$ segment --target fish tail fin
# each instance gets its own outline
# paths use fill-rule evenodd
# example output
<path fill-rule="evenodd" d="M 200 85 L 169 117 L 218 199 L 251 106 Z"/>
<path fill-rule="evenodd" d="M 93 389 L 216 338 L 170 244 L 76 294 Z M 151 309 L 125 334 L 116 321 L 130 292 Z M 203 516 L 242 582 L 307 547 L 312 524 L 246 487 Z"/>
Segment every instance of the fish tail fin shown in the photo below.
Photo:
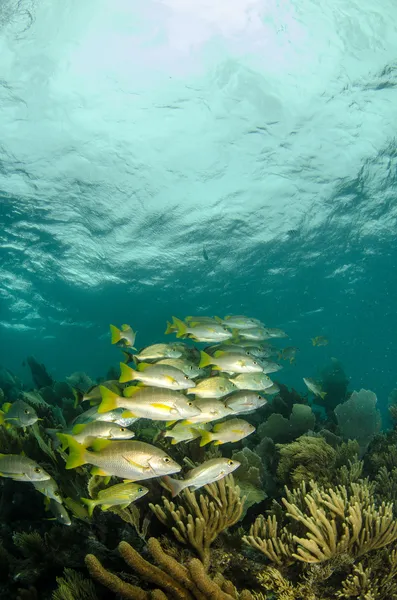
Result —
<path fill-rule="evenodd" d="M 198 433 L 201 437 L 200 443 L 200 447 L 201 447 L 208 444 L 213 440 L 213 436 L 212 432 L 203 429 L 195 428 L 191 428 L 191 430 L 194 434 Z"/>
<path fill-rule="evenodd" d="M 295 356 L 294 358 L 293 356 L 290 360 L 290 364 L 295 364 L 296 362 Z"/>
<path fill-rule="evenodd" d="M 119 380 L 120 383 L 126 383 L 134 380 L 135 373 L 134 369 L 133 369 L 126 364 L 122 362 L 120 364 L 121 374 Z"/>
<path fill-rule="evenodd" d="M 187 334 L 187 327 L 186 323 L 175 317 L 173 317 L 173 327 L 176 328 L 176 336 L 177 338 L 181 338 L 182 336 Z"/>
<path fill-rule="evenodd" d="M 102 400 L 97 409 L 98 413 L 103 413 L 108 412 L 117 408 L 117 403 L 118 395 L 113 392 L 104 386 L 100 386 L 99 388 L 101 395 Z"/>
<path fill-rule="evenodd" d="M 318 345 L 317 344 L 317 342 L 316 338 L 311 338 L 312 344 L 314 346 Z"/>
<path fill-rule="evenodd" d="M 74 408 L 78 408 L 76 407 L 81 403 L 84 396 L 84 393 L 80 390 L 76 388 L 72 387 L 72 390 L 74 398 Z"/>
<path fill-rule="evenodd" d="M 93 512 L 96 505 L 96 501 L 95 500 L 82 497 L 80 499 L 82 503 L 86 505 L 87 507 L 89 517 L 91 517 L 93 516 Z"/>
<path fill-rule="evenodd" d="M 59 439 L 61 443 L 61 450 L 64 451 L 70 446 L 70 439 L 74 439 L 72 435 L 62 433 L 58 433 L 56 434 Z"/>
<path fill-rule="evenodd" d="M 214 316 L 214 319 L 220 324 L 222 324 L 223 323 L 223 319 L 217 316 Z"/>
<path fill-rule="evenodd" d="M 85 455 L 86 450 L 84 446 L 80 444 L 71 436 L 68 436 L 71 438 L 68 440 L 69 444 L 69 455 L 66 464 L 66 469 L 71 469 L 76 468 L 83 465 L 87 463 Z"/>
<path fill-rule="evenodd" d="M 321 392 L 320 395 L 322 399 L 326 399 L 325 398 L 327 394 L 327 392 Z"/>
<path fill-rule="evenodd" d="M 122 338 L 122 333 L 120 329 L 115 326 L 111 324 L 110 326 L 111 338 L 111 343 L 114 344 L 119 343 Z"/>
<path fill-rule="evenodd" d="M 179 480 L 172 478 L 169 476 L 163 476 L 161 479 L 165 484 L 170 491 L 173 497 L 177 496 L 186 486 L 186 482 L 183 480 Z"/>
<path fill-rule="evenodd" d="M 134 362 L 134 356 L 131 352 L 125 351 L 122 352 L 122 353 L 124 357 L 124 363 L 128 365 L 129 363 Z"/>
<path fill-rule="evenodd" d="M 213 363 L 213 359 L 210 355 L 203 351 L 200 351 L 200 357 L 199 368 L 203 368 Z"/>
<path fill-rule="evenodd" d="M 174 332 L 176 329 L 176 327 L 174 323 L 169 323 L 171 322 L 167 321 L 167 326 L 165 332 L 165 334 L 169 334 Z"/>

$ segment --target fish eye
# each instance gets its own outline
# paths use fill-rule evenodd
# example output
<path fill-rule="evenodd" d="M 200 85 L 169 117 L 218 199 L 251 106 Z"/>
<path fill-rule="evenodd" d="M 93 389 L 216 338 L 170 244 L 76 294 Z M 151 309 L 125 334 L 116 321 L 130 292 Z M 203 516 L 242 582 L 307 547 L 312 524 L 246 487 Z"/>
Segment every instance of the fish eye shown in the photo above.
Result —
<path fill-rule="evenodd" d="M 54 495 L 57 496 L 61 495 L 58 493 L 60 492 L 55 491 L 54 490 Z"/>
<path fill-rule="evenodd" d="M 30 413 L 29 409 L 25 409 L 24 412 L 24 414 L 28 415 Z"/>
<path fill-rule="evenodd" d="M 234 461 L 232 460 L 230 460 L 227 462 L 228 466 L 233 466 L 234 465 Z"/>
<path fill-rule="evenodd" d="M 138 493 L 144 492 L 143 491 L 143 487 L 139 487 L 138 489 Z"/>
<path fill-rule="evenodd" d="M 253 361 L 253 364 L 255 365 L 259 364 L 255 361 Z"/>
<path fill-rule="evenodd" d="M 41 469 L 39 467 L 35 467 L 34 470 L 35 473 L 41 473 Z"/>
<path fill-rule="evenodd" d="M 125 432 L 123 431 L 127 430 L 123 427 L 121 427 L 120 430 L 121 432 Z"/>
<path fill-rule="evenodd" d="M 165 457 L 163 458 L 165 459 L 163 459 L 165 463 L 168 463 L 172 460 L 167 456 Z"/>
<path fill-rule="evenodd" d="M 187 380 L 190 378 L 186 375 L 185 374 L 185 379 Z"/>
<path fill-rule="evenodd" d="M 259 394 L 257 397 L 258 400 L 261 400 L 262 398 Z"/>
<path fill-rule="evenodd" d="M 193 402 L 188 402 L 189 407 L 190 406 L 193 406 Z"/>

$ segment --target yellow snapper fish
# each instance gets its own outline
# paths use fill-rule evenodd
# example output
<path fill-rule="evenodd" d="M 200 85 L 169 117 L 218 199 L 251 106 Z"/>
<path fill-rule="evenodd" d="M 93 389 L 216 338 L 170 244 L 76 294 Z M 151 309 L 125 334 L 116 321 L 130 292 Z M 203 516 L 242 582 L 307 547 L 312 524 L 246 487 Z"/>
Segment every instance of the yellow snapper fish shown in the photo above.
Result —
<path fill-rule="evenodd" d="M 177 331 L 176 335 L 178 339 L 183 336 L 187 336 L 192 339 L 198 342 L 216 342 L 232 338 L 233 334 L 224 327 L 217 323 L 213 324 L 193 322 L 187 324 L 173 316 L 173 327 L 177 326 Z"/>
<path fill-rule="evenodd" d="M 219 370 L 230 373 L 247 373 L 262 372 L 262 368 L 260 363 L 252 357 L 244 355 L 219 351 L 215 352 L 214 357 L 202 351 L 200 354 L 201 358 L 199 364 L 200 368 L 211 365 L 213 370 Z"/>
<path fill-rule="evenodd" d="M 73 393 L 75 398 L 74 408 L 75 408 L 84 401 L 89 401 L 91 405 L 98 404 L 101 402 L 101 396 L 98 384 L 89 388 L 85 393 L 76 388 L 72 388 Z M 107 381 L 103 381 L 100 385 L 106 387 L 116 393 L 121 393 L 121 388 L 117 380 L 111 380 Z"/>
<path fill-rule="evenodd" d="M 238 390 L 240 391 L 233 392 L 224 398 L 222 400 L 226 407 L 231 410 L 235 414 L 241 414 L 251 412 L 267 404 L 267 399 L 254 391 L 244 390 Z"/>
<path fill-rule="evenodd" d="M 272 380 L 268 376 L 268 375 L 263 372 L 261 373 L 243 373 L 229 379 L 234 385 L 234 386 L 240 390 L 252 390 L 257 391 L 264 390 L 269 387 L 273 385 Z"/>
<path fill-rule="evenodd" d="M 241 463 L 235 460 L 224 458 L 215 458 L 207 461 L 189 471 L 183 480 L 178 480 L 167 476 L 162 478 L 163 481 L 171 492 L 173 497 L 177 496 L 184 488 L 191 487 L 195 490 L 205 485 L 218 481 L 231 473 L 240 466 Z"/>
<path fill-rule="evenodd" d="M 321 385 L 312 378 L 303 378 L 303 380 L 306 385 L 311 392 L 315 395 L 320 397 L 324 399 L 327 393 L 322 390 Z"/>
<path fill-rule="evenodd" d="M 258 344 L 258 342 L 247 340 L 239 340 L 238 345 L 250 354 L 250 355 L 260 359 L 270 358 L 272 356 L 277 355 L 278 350 L 274 347 L 268 344 L 264 345 L 265 344 Z"/>
<path fill-rule="evenodd" d="M 127 440 L 132 438 L 136 435 L 133 432 L 126 428 L 111 422 L 99 421 L 95 421 L 87 424 L 78 424 L 73 427 L 71 431 L 67 431 L 56 434 L 62 443 L 62 450 L 65 450 L 69 446 L 69 442 L 72 437 L 74 439 L 79 443 L 86 447 L 90 446 L 95 439 L 110 439 Z"/>
<path fill-rule="evenodd" d="M 53 499 L 45 498 L 45 505 L 47 510 L 51 511 L 54 516 L 54 520 L 55 520 L 62 524 L 66 526 L 71 526 L 71 521 L 69 515 L 64 506 Z"/>
<path fill-rule="evenodd" d="M 225 377 L 219 376 L 215 376 L 204 379 L 197 383 L 196 382 L 196 386 L 188 390 L 188 393 L 194 394 L 196 397 L 203 398 L 216 398 L 218 399 L 237 389 L 235 385 L 231 381 Z"/>
<path fill-rule="evenodd" d="M 238 330 L 251 329 L 260 326 L 264 327 L 261 322 L 254 318 L 252 318 L 241 315 L 231 316 L 226 316 L 223 320 L 218 317 L 215 317 L 217 321 L 223 325 L 232 329 L 240 329 Z"/>
<path fill-rule="evenodd" d="M 238 334 L 238 337 L 244 340 L 262 341 L 270 338 L 271 336 L 267 328 L 259 327 L 255 327 L 253 328 L 241 330 L 237 330 Z"/>
<path fill-rule="evenodd" d="M 286 347 L 278 353 L 278 358 L 284 360 L 289 360 L 291 365 L 292 364 L 294 363 L 296 359 L 296 355 L 299 350 L 299 348 L 293 347 Z"/>
<path fill-rule="evenodd" d="M 324 346 L 328 345 L 329 341 L 325 336 L 317 336 L 311 339 L 313 346 Z"/>
<path fill-rule="evenodd" d="M 53 500 L 58 503 L 62 503 L 62 498 L 58 486 L 57 482 L 51 477 L 50 478 L 42 481 L 32 481 L 34 488 L 39 492 L 48 498 Z"/>
<path fill-rule="evenodd" d="M 83 504 L 71 497 L 64 498 L 64 503 L 69 510 L 70 510 L 74 517 L 80 520 L 87 522 L 90 521 L 87 507 Z"/>
<path fill-rule="evenodd" d="M 172 429 L 165 430 L 162 437 L 167 438 L 171 438 L 171 444 L 175 445 L 181 442 L 187 442 L 196 439 L 201 436 L 201 433 L 194 429 L 191 425 L 185 424 L 179 422 L 174 425 Z M 210 426 L 202 422 L 200 430 L 204 430 Z"/>
<path fill-rule="evenodd" d="M 278 328 L 266 328 L 266 330 L 270 338 L 288 338 L 288 334 L 282 330 Z"/>
<path fill-rule="evenodd" d="M 108 488 L 100 490 L 96 499 L 81 498 L 81 500 L 88 508 L 88 514 L 91 517 L 96 506 L 101 506 L 102 511 L 105 511 L 114 506 L 120 506 L 121 508 L 125 508 L 135 501 L 147 494 L 149 490 L 142 485 L 130 482 L 127 482 L 114 485 Z"/>
<path fill-rule="evenodd" d="M 194 380 L 192 380 L 180 370 L 168 365 L 152 364 L 142 362 L 138 364 L 136 371 L 124 363 L 120 363 L 121 372 L 120 383 L 125 383 L 136 380 L 146 385 L 151 386 L 165 388 L 175 390 L 181 390 L 190 388 L 195 386 Z"/>
<path fill-rule="evenodd" d="M 135 417 L 146 418 L 154 420 L 163 421 L 184 419 L 192 417 L 199 413 L 199 409 L 194 406 L 193 402 L 188 400 L 184 395 L 179 392 L 163 388 L 130 386 L 124 390 L 125 396 L 119 396 L 106 388 L 101 388 L 102 398 L 102 402 L 98 408 L 98 412 L 104 412 L 120 407 L 124 408 L 127 412 L 128 416 Z"/>
<path fill-rule="evenodd" d="M 147 347 L 143 349 L 138 353 L 134 355 L 134 360 L 139 361 L 156 360 L 166 358 L 180 358 L 183 354 L 181 347 L 177 344 L 169 344 L 159 343 Z"/>
<path fill-rule="evenodd" d="M 92 475 L 114 476 L 133 481 L 139 481 L 179 472 L 182 467 L 158 447 L 139 441 L 113 441 L 97 439 L 92 445 L 93 451 L 89 451 L 72 438 L 69 448 L 70 451 L 66 465 L 66 469 L 71 469 L 87 464 L 95 465 L 91 471 Z"/>
<path fill-rule="evenodd" d="M 134 345 L 137 332 L 134 332 L 130 326 L 126 324 L 122 324 L 121 329 L 119 329 L 113 325 L 110 325 L 111 339 L 111 344 L 118 344 L 124 347 L 128 347 L 134 349 Z"/>
<path fill-rule="evenodd" d="M 0 454 L 0 476 L 3 477 L 10 478 L 16 481 L 31 482 L 42 481 L 50 479 L 50 475 L 39 465 L 34 461 L 25 456 L 12 454 Z"/>
<path fill-rule="evenodd" d="M 110 422 L 117 424 L 124 427 L 128 427 L 139 419 L 137 418 L 128 416 L 127 411 L 122 408 L 117 408 L 105 413 L 98 413 L 98 406 L 94 406 L 76 417 L 72 422 L 71 426 L 78 424 L 87 424 L 95 421 Z M 46 430 L 49 432 L 54 430 Z"/>
<path fill-rule="evenodd" d="M 195 431 L 201 435 L 200 447 L 212 442 L 214 442 L 214 445 L 219 445 L 230 442 L 237 442 L 254 432 L 256 428 L 245 420 L 237 418 L 233 418 L 218 424 L 215 424 L 212 431 L 203 430 L 199 428 Z"/>
<path fill-rule="evenodd" d="M 156 364 L 159 365 L 166 365 L 171 366 L 183 372 L 187 376 L 192 379 L 195 379 L 204 375 L 205 371 L 192 362 L 186 359 L 182 358 L 177 358 L 173 359 L 172 358 L 159 360 Z"/>
<path fill-rule="evenodd" d="M 233 411 L 225 406 L 225 404 L 220 400 L 213 398 L 201 398 L 194 402 L 195 407 L 199 410 L 199 414 L 182 421 L 181 425 L 188 425 L 202 423 L 207 423 L 215 421 L 229 415 L 233 414 Z"/>
<path fill-rule="evenodd" d="M 3 425 L 13 426 L 17 428 L 22 427 L 26 427 L 32 425 L 38 421 L 38 417 L 35 410 L 28 404 L 22 400 L 17 400 L 12 403 L 4 403 L 0 412 L 0 424 Z"/>
<path fill-rule="evenodd" d="M 246 356 L 251 356 L 249 350 L 240 345 L 227 342 L 223 344 L 218 344 L 204 348 L 204 352 L 205 352 L 213 357 L 216 352 L 221 351 L 227 353 L 239 354 Z"/>

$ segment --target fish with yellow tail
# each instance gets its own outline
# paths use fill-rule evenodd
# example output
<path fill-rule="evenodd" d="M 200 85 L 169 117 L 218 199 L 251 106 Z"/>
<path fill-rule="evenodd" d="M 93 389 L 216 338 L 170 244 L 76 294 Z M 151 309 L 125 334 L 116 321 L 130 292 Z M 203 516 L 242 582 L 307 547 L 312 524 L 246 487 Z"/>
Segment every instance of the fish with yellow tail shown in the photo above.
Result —
<path fill-rule="evenodd" d="M 229 328 L 234 329 L 242 330 L 247 329 L 251 329 L 260 326 L 264 325 L 257 319 L 240 315 L 228 315 L 223 319 L 218 318 L 220 317 L 215 317 L 216 321 Z"/>
<path fill-rule="evenodd" d="M 314 346 L 325 346 L 329 344 L 329 339 L 324 336 L 317 336 L 311 339 L 313 347 Z"/>
<path fill-rule="evenodd" d="M 187 337 L 198 342 L 218 342 L 233 338 L 233 334 L 227 329 L 219 323 L 193 322 L 186 323 L 175 317 L 173 317 L 173 323 L 167 327 L 166 333 L 170 333 L 176 331 L 176 338 Z"/>
<path fill-rule="evenodd" d="M 199 433 L 201 437 L 200 446 L 203 446 L 214 441 L 214 445 L 219 445 L 230 442 L 237 442 L 243 439 L 255 431 L 255 427 L 243 419 L 233 418 L 219 424 L 215 424 L 212 431 L 208 431 L 200 429 L 193 429 L 193 432 Z"/>
<path fill-rule="evenodd" d="M 201 431 L 205 430 L 210 428 L 210 426 L 204 423 L 200 424 L 200 431 L 196 430 L 190 425 L 182 422 L 177 422 L 172 429 L 165 430 L 162 434 L 162 437 L 167 438 L 171 438 L 171 444 L 175 445 L 182 442 L 188 442 L 201 437 Z"/>
<path fill-rule="evenodd" d="M 121 407 L 126 410 L 126 416 L 145 418 L 153 420 L 163 421 L 187 419 L 200 413 L 199 409 L 195 407 L 193 402 L 188 400 L 184 395 L 179 392 L 163 388 L 151 387 L 142 387 L 130 386 L 124 390 L 125 396 L 119 396 L 106 388 L 101 388 L 102 402 L 98 408 L 98 413 L 105 413 L 116 408 Z"/>
<path fill-rule="evenodd" d="M 262 372 L 263 370 L 259 361 L 252 357 L 236 353 L 230 353 L 222 351 L 216 351 L 212 357 L 210 355 L 202 351 L 200 354 L 200 360 L 199 367 L 202 368 L 211 365 L 213 369 L 231 373 L 247 373 Z"/>
<path fill-rule="evenodd" d="M 98 384 L 89 388 L 85 393 L 77 388 L 72 388 L 73 393 L 75 400 L 74 405 L 74 409 L 80 404 L 85 401 L 89 401 L 91 406 L 92 406 L 101 402 L 101 396 Z M 117 380 L 109 380 L 101 383 L 102 386 L 106 387 L 116 393 L 121 393 L 121 387 Z"/>
<path fill-rule="evenodd" d="M 69 446 L 69 442 L 72 437 L 74 439 L 79 443 L 86 447 L 90 446 L 92 442 L 99 438 L 104 439 L 108 439 L 129 440 L 135 436 L 135 433 L 124 427 L 111 422 L 99 421 L 94 421 L 87 424 L 78 424 L 74 425 L 71 431 L 65 431 L 56 434 L 62 444 L 62 450 L 65 450 Z"/>
<path fill-rule="evenodd" d="M 110 325 L 111 339 L 111 344 L 117 344 L 120 346 L 135 349 L 134 346 L 137 331 L 135 333 L 130 326 L 126 324 L 123 324 L 120 329 L 113 325 Z"/>
<path fill-rule="evenodd" d="M 322 390 L 321 385 L 312 378 L 303 378 L 303 380 L 309 390 L 316 396 L 320 397 L 324 399 L 327 393 Z"/>
<path fill-rule="evenodd" d="M 159 448 L 147 443 L 138 441 L 112 441 L 99 439 L 92 443 L 92 451 L 90 451 L 73 439 L 70 439 L 69 454 L 66 465 L 66 469 L 71 469 L 87 464 L 93 465 L 92 474 L 106 477 L 111 475 L 132 481 L 139 481 L 179 472 L 181 468 L 179 464 Z"/>
<path fill-rule="evenodd" d="M 171 492 L 173 497 L 179 494 L 183 489 L 190 487 L 195 490 L 213 482 L 218 481 L 231 473 L 240 466 L 241 463 L 235 460 L 224 458 L 215 458 L 207 461 L 189 471 L 184 480 L 178 480 L 167 476 L 162 478 L 162 480 L 165 485 Z"/>
<path fill-rule="evenodd" d="M 180 422 L 184 425 L 189 425 L 201 423 L 211 423 L 222 418 L 234 414 L 231 409 L 226 407 L 222 401 L 214 398 L 201 398 L 194 402 L 195 407 L 199 410 L 198 414 Z"/>
<path fill-rule="evenodd" d="M 52 478 L 40 481 L 32 481 L 34 488 L 39 492 L 48 498 L 53 500 L 58 503 L 62 503 L 62 499 L 61 494 L 59 490 L 57 482 Z"/>
<path fill-rule="evenodd" d="M 213 376 L 215 377 L 210 377 L 197 382 L 195 387 L 188 389 L 188 393 L 194 394 L 196 397 L 208 399 L 208 398 L 219 399 L 237 389 L 237 388 L 230 380 L 223 376 Z"/>
<path fill-rule="evenodd" d="M 174 390 L 182 390 L 194 387 L 195 385 L 194 381 L 177 368 L 168 365 L 154 364 L 140 362 L 137 366 L 137 370 L 133 369 L 124 363 L 120 363 L 121 375 L 119 381 L 121 383 L 126 383 L 132 381 L 138 381 L 145 385 L 164 388 Z"/>
<path fill-rule="evenodd" d="M 81 498 L 81 500 L 88 508 L 88 514 L 91 517 L 96 506 L 101 506 L 102 511 L 105 511 L 115 506 L 120 506 L 121 508 L 125 508 L 135 501 L 147 494 L 149 490 L 142 485 L 130 482 L 126 482 L 111 486 L 111 487 L 99 491 L 98 495 L 96 499 Z"/>
<path fill-rule="evenodd" d="M 252 412 L 257 409 L 267 404 L 267 399 L 256 392 L 246 389 L 244 390 L 239 390 L 230 394 L 222 399 L 222 401 L 227 408 L 232 411 L 234 415 Z"/>

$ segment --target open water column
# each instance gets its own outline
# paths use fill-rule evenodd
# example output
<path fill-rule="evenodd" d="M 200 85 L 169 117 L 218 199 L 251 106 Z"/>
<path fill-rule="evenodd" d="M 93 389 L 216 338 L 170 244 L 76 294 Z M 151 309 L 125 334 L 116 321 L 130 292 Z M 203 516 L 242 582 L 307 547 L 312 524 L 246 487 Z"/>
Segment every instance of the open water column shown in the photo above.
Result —
<path fill-rule="evenodd" d="M 397 384 L 396 367 L 397 345 L 397 2 L 389 0 L 1 0 L 0 17 L 0 599 L 87 600 L 134 598 L 141 600 L 256 600 L 356 598 L 391 600 L 397 597 Z"/>

